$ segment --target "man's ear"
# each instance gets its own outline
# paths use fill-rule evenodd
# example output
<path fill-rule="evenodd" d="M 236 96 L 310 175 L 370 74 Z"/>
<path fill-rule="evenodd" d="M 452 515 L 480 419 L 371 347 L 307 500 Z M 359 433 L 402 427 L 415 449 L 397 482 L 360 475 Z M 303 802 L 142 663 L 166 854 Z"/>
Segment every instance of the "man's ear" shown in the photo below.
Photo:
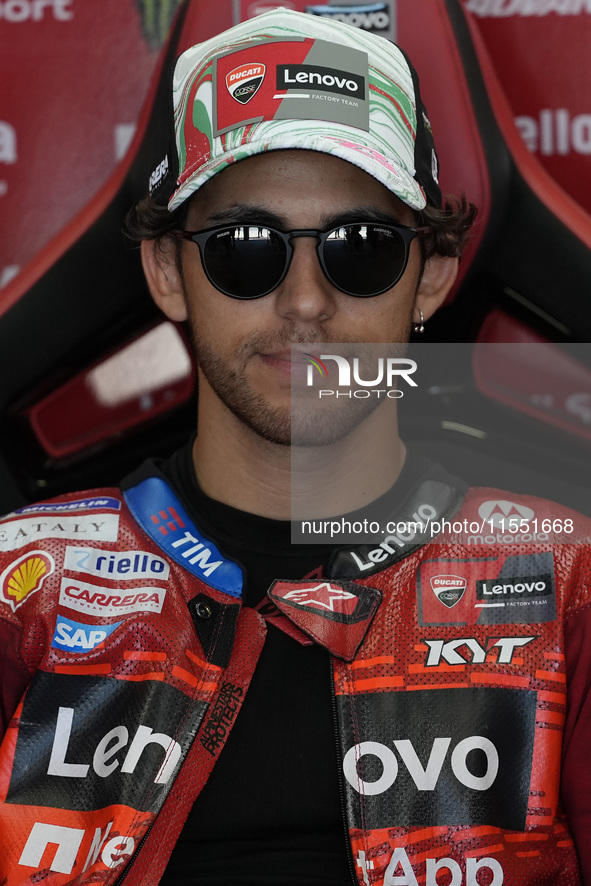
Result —
<path fill-rule="evenodd" d="M 141 255 L 143 268 L 149 290 L 155 302 L 168 318 L 176 322 L 181 322 L 187 319 L 187 312 L 182 281 L 176 262 L 176 250 L 177 246 L 170 237 L 165 237 L 159 242 L 152 240 L 145 240 L 141 242 Z"/>
<path fill-rule="evenodd" d="M 418 287 L 415 303 L 416 308 L 421 310 L 425 321 L 429 319 L 442 304 L 454 283 L 457 277 L 459 261 L 458 257 L 447 257 L 439 255 L 434 255 L 426 261 L 422 277 Z"/>

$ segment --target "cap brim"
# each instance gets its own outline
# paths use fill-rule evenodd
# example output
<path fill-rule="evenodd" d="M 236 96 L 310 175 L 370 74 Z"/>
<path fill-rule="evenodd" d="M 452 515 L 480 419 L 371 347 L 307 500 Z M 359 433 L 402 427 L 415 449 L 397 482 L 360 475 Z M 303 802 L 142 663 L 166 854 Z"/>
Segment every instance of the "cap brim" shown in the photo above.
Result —
<path fill-rule="evenodd" d="M 411 175 L 405 170 L 393 164 L 392 160 L 374 150 L 370 150 L 362 145 L 352 145 L 349 132 L 349 139 L 340 139 L 322 134 L 307 134 L 299 138 L 292 133 L 290 138 L 286 138 L 285 134 L 267 137 L 264 141 L 246 143 L 215 158 L 208 161 L 193 172 L 189 172 L 171 197 L 168 206 L 170 211 L 177 208 L 196 192 L 209 180 L 232 164 L 265 152 L 293 149 L 315 151 L 337 157 L 358 167 L 376 179 L 404 203 L 415 210 L 422 210 L 427 202 L 423 190 Z"/>

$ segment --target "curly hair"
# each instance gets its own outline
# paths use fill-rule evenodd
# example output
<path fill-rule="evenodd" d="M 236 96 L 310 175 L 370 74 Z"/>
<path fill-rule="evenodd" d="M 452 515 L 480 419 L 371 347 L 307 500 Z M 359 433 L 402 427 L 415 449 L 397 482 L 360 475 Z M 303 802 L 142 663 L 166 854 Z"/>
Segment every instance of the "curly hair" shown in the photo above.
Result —
<path fill-rule="evenodd" d="M 460 256 L 477 214 L 477 208 L 463 197 L 458 198 L 446 196 L 442 210 L 429 205 L 417 213 L 416 226 L 428 226 L 432 229 L 430 233 L 420 239 L 423 262 L 434 255 L 449 256 Z M 171 212 L 166 207 L 159 204 L 149 195 L 136 202 L 125 219 L 124 234 L 132 243 L 138 243 L 143 240 L 155 240 L 158 248 L 164 238 L 171 236 L 174 231 L 184 228 L 190 200 Z"/>

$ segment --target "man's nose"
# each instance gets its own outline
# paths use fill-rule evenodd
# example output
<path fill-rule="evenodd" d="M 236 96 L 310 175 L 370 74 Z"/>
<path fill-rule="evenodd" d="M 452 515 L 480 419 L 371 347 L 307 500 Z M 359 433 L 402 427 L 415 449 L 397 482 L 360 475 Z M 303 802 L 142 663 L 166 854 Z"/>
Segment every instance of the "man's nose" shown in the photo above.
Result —
<path fill-rule="evenodd" d="M 276 301 L 278 313 L 283 317 L 302 322 L 320 322 L 330 319 L 336 311 L 335 290 L 323 273 L 316 248 L 317 238 L 305 236 L 292 239 L 293 253 L 289 270 L 284 280 L 277 290 Z"/>

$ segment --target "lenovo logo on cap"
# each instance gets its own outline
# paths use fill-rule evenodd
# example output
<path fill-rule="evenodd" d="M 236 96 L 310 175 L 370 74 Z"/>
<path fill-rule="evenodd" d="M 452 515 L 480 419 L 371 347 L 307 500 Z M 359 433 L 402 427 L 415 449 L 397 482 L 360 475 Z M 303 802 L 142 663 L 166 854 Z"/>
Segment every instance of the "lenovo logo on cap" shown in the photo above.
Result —
<path fill-rule="evenodd" d="M 431 587 L 437 599 L 447 607 L 451 608 L 457 604 L 461 599 L 466 591 L 467 579 L 454 575 L 437 575 L 430 578 Z"/>
<path fill-rule="evenodd" d="M 258 91 L 263 81 L 267 67 L 261 63 L 250 63 L 238 66 L 226 75 L 226 86 L 230 94 L 234 99 L 242 104 L 246 104 Z"/>

